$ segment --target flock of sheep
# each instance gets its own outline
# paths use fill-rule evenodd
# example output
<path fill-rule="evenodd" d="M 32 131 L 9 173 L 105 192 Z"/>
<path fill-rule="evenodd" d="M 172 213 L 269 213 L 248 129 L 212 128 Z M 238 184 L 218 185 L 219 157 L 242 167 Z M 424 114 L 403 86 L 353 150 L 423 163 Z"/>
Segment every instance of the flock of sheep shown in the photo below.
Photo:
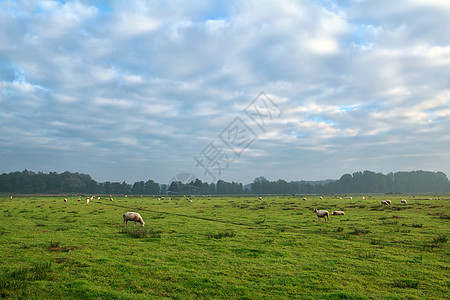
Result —
<path fill-rule="evenodd" d="M 329 221 L 329 212 L 326 210 L 320 210 L 314 209 L 313 212 L 316 213 L 316 214 L 320 223 L 320 218 L 324 218 L 326 220 L 324 221 Z M 343 211 L 332 211 L 331 215 L 345 215 L 345 212 Z M 381 203 L 383 205 L 389 206 L 393 203 L 389 200 L 382 200 Z M 406 199 L 402 199 L 401 202 L 403 204 L 407 204 L 407 200 Z M 362 197 L 363 201 L 365 198 L 366 197 Z M 306 198 L 304 198 L 302 199 L 306 201 Z M 320 199 L 323 199 L 321 196 Z M 352 199 L 352 197 L 349 198 Z"/>
<path fill-rule="evenodd" d="M 144 228 L 145 223 L 142 217 L 139 213 L 133 212 L 126 212 L 123 216 L 123 221 L 122 225 L 128 225 L 128 221 L 134 221 L 134 227 L 136 227 L 136 223 L 140 223 Z M 329 218 L 330 214 L 327 210 L 322 210 L 314 209 L 313 212 L 317 215 L 319 223 L 322 217 L 325 221 L 325 222 L 329 222 Z M 345 211 L 332 211 L 331 214 L 336 216 L 341 215 L 345 215 Z M 388 206 L 393 203 L 389 200 L 382 200 L 380 204 Z M 85 199 L 87 204 L 94 199 L 94 195 Z M 401 201 L 402 204 L 407 204 L 407 200 L 403 199 Z M 192 202 L 192 200 L 188 197 L 184 196 L 187 201 Z M 164 200 L 164 197 L 160 198 L 157 198 L 157 200 Z M 303 197 L 303 201 L 307 201 L 307 197 Z M 81 202 L 81 197 L 79 197 L 77 202 Z M 112 203 L 114 201 L 112 197 L 109 198 Z M 263 200 L 263 197 L 258 197 L 258 200 Z M 64 202 L 68 202 L 67 198 L 64 198 Z M 319 199 L 323 200 L 323 197 L 319 197 Z M 365 200 L 365 197 L 362 197 L 362 200 Z M 99 200 L 102 198 L 98 197 L 97 199 Z M 170 196 L 168 199 L 171 200 Z M 350 196 L 350 201 L 352 198 Z"/>

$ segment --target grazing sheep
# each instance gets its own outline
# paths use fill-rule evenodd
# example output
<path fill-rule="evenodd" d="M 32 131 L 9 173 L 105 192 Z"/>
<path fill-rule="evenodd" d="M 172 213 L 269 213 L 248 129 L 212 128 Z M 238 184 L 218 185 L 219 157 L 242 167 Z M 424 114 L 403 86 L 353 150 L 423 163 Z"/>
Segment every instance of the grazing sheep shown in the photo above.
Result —
<path fill-rule="evenodd" d="M 318 220 L 320 223 L 320 218 L 324 218 L 326 222 L 329 221 L 329 212 L 326 210 L 320 210 L 314 209 L 313 212 L 318 216 Z"/>
<path fill-rule="evenodd" d="M 87 197 L 86 202 L 86 204 L 89 204 L 90 201 L 89 197 Z"/>
<path fill-rule="evenodd" d="M 136 227 L 136 222 L 139 222 L 143 228 L 145 224 L 140 214 L 135 212 L 125 212 L 123 216 L 123 224 L 127 224 L 125 225 L 127 226 L 128 221 L 134 221 L 134 227 Z"/>
<path fill-rule="evenodd" d="M 382 199 L 381 204 L 385 205 L 389 205 L 387 201 L 383 200 Z"/>
<path fill-rule="evenodd" d="M 96 198 L 99 200 L 102 198 L 100 197 Z"/>
<path fill-rule="evenodd" d="M 323 200 L 323 197 L 321 196 L 318 198 L 321 200 Z"/>
<path fill-rule="evenodd" d="M 263 200 L 263 198 L 261 197 L 257 198 L 260 200 Z"/>
<path fill-rule="evenodd" d="M 402 199 L 401 202 L 403 204 L 407 204 L 407 200 L 406 199 Z"/>
<path fill-rule="evenodd" d="M 307 198 L 305 197 L 304 196 L 303 201 L 307 201 Z"/>
<path fill-rule="evenodd" d="M 64 202 L 67 202 L 68 201 L 67 198 L 64 198 Z"/>
<path fill-rule="evenodd" d="M 112 197 L 110 198 L 110 202 L 113 202 L 114 201 Z"/>
<path fill-rule="evenodd" d="M 349 199 L 352 200 L 352 196 L 350 196 Z"/>
<path fill-rule="evenodd" d="M 330 214 L 335 215 L 345 215 L 345 212 L 343 211 L 334 211 Z"/>
<path fill-rule="evenodd" d="M 81 198 L 78 198 L 78 202 L 82 201 L 81 200 Z"/>
<path fill-rule="evenodd" d="M 365 197 L 362 197 L 362 200 L 365 200 Z"/>
<path fill-rule="evenodd" d="M 389 200 L 384 200 L 389 204 L 387 205 L 391 205 L 391 201 Z"/>

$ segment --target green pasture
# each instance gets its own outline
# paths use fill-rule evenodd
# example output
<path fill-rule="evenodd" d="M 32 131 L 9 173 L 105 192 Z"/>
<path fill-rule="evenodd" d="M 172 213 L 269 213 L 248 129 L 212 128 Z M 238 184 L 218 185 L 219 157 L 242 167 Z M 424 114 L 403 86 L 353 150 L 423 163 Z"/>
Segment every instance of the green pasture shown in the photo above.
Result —
<path fill-rule="evenodd" d="M 323 200 L 318 195 L 303 196 L 267 196 L 223 197 L 219 196 L 191 197 L 192 203 L 182 197 L 171 198 L 115 196 L 112 203 L 108 197 L 96 198 L 87 205 L 84 196 L 79 203 L 76 196 L 33 197 L 29 196 L 0 197 L 0 297 L 32 299 L 156 299 L 160 298 L 193 299 L 449 299 L 450 275 L 449 237 L 450 195 L 363 195 L 350 195 L 323 195 Z M 122 214 L 128 211 L 140 212 L 145 222 L 144 228 L 129 222 L 127 229 L 122 226 Z M 318 221 L 313 208 L 345 211 L 345 216 L 330 216 L 330 222 Z M 379 201 L 389 199 L 393 202 L 388 208 Z M 406 199 L 408 204 L 401 204 L 401 199 Z"/>

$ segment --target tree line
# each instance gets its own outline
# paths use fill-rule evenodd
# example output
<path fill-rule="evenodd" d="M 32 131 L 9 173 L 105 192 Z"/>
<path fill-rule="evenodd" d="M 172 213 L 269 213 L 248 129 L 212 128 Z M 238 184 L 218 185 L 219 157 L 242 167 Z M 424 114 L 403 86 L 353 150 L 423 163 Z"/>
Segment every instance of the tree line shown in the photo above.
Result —
<path fill-rule="evenodd" d="M 401 172 L 383 174 L 370 171 L 358 172 L 343 175 L 339 180 L 309 181 L 287 181 L 280 179 L 276 181 L 270 181 L 263 177 L 258 177 L 250 184 L 245 186 L 241 183 L 219 180 L 215 183 L 203 182 L 199 179 L 186 183 L 175 181 L 168 184 L 161 184 L 151 180 L 135 182 L 131 184 L 124 182 L 97 182 L 87 174 L 66 172 L 60 173 L 53 172 L 47 173 L 24 170 L 0 175 L 0 193 L 35 194 L 60 194 L 64 193 L 91 194 L 169 195 L 204 194 L 322 194 L 345 193 L 445 193 L 450 192 L 450 183 L 446 175 L 442 172 L 421 171 Z"/>

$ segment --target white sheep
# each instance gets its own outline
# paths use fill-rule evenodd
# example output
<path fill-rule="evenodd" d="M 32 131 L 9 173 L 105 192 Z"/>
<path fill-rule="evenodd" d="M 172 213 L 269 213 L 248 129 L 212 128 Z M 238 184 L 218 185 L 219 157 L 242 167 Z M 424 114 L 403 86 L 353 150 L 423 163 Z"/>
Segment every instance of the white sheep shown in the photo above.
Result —
<path fill-rule="evenodd" d="M 318 198 L 321 200 L 323 200 L 323 197 L 321 196 Z"/>
<path fill-rule="evenodd" d="M 307 198 L 305 197 L 304 196 L 303 201 L 307 201 Z"/>
<path fill-rule="evenodd" d="M 383 200 L 382 199 L 381 204 L 385 205 L 389 205 L 387 201 Z"/>
<path fill-rule="evenodd" d="M 352 196 L 350 196 L 349 199 L 352 200 Z"/>
<path fill-rule="evenodd" d="M 326 222 L 329 221 L 329 212 L 326 210 L 320 210 L 314 209 L 313 211 L 318 217 L 319 222 L 320 222 L 320 218 L 324 218 Z"/>
<path fill-rule="evenodd" d="M 401 202 L 403 204 L 407 204 L 407 200 L 406 199 L 402 199 Z"/>
<path fill-rule="evenodd" d="M 343 211 L 334 211 L 330 214 L 335 215 L 345 215 L 345 212 Z"/>
<path fill-rule="evenodd" d="M 125 225 L 127 226 L 128 221 L 134 221 L 134 227 L 136 227 L 136 222 L 139 222 L 144 228 L 145 223 L 143 220 L 143 219 L 139 213 L 133 212 L 125 212 L 123 216 L 123 224 L 127 224 Z"/>
<path fill-rule="evenodd" d="M 389 200 L 384 200 L 389 204 L 387 205 L 391 205 L 391 201 Z"/>
<path fill-rule="evenodd" d="M 86 202 L 86 204 L 89 204 L 90 201 L 89 197 L 87 197 Z"/>
<path fill-rule="evenodd" d="M 64 202 L 67 202 L 68 201 L 67 198 L 64 198 Z"/>
<path fill-rule="evenodd" d="M 112 197 L 110 198 L 110 202 L 113 202 L 114 201 Z"/>
<path fill-rule="evenodd" d="M 260 200 L 263 200 L 263 198 L 261 197 L 257 198 Z"/>
<path fill-rule="evenodd" d="M 79 199 L 76 201 L 80 202 L 81 200 L 81 198 L 77 198 Z"/>

